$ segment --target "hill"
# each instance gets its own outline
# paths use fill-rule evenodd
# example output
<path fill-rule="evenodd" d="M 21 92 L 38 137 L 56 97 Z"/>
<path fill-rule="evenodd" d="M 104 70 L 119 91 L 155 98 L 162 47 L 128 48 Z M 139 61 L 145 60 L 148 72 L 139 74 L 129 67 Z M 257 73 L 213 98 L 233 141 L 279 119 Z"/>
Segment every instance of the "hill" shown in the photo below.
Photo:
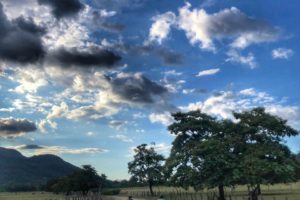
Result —
<path fill-rule="evenodd" d="M 24 157 L 21 153 L 17 151 L 12 149 L 8 149 L 0 147 L 0 187 L 2 188 L 8 186 L 34 186 L 41 185 L 45 183 L 49 180 L 60 177 L 65 176 L 75 171 L 81 169 L 65 161 L 59 157 L 54 155 L 42 155 L 30 157 Z"/>

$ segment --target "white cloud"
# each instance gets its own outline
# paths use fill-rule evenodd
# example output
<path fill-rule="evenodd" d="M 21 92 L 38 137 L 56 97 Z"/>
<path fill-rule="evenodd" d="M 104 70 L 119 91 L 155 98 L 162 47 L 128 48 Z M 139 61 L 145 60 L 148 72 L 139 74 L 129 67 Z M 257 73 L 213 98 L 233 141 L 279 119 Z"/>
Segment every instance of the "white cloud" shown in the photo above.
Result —
<path fill-rule="evenodd" d="M 289 59 L 294 53 L 295 52 L 291 49 L 283 48 L 278 48 L 273 50 L 272 51 L 272 55 L 273 59 Z"/>
<path fill-rule="evenodd" d="M 220 69 L 218 68 L 213 68 L 215 69 L 211 69 L 200 71 L 197 75 L 197 77 L 206 76 L 217 74 L 219 71 L 220 73 Z"/>
<path fill-rule="evenodd" d="M 171 70 L 164 72 L 165 75 L 172 76 L 180 76 L 184 73 L 181 72 L 178 72 L 175 70 Z"/>
<path fill-rule="evenodd" d="M 97 135 L 93 132 L 91 131 L 88 132 L 84 135 L 86 135 L 90 137 Z"/>
<path fill-rule="evenodd" d="M 111 138 L 125 142 L 129 143 L 133 143 L 133 140 L 127 136 L 126 135 L 118 134 L 114 136 L 110 136 L 110 138 Z"/>
<path fill-rule="evenodd" d="M 248 53 L 248 55 L 244 56 L 239 53 L 238 51 L 234 50 L 230 50 L 227 54 L 228 58 L 225 60 L 228 62 L 238 63 L 240 64 L 247 65 L 252 69 L 256 68 L 257 66 L 256 60 L 253 54 L 252 53 Z"/>
<path fill-rule="evenodd" d="M 27 68 L 26 70 L 19 68 L 18 68 L 14 70 L 13 74 L 8 77 L 11 80 L 19 83 L 19 86 L 12 90 L 9 90 L 19 93 L 37 93 L 38 89 L 42 87 L 47 85 L 48 83 L 47 79 L 45 77 L 43 70 L 38 70 L 34 68 Z"/>
<path fill-rule="evenodd" d="M 288 120 L 288 124 L 297 129 L 300 129 L 300 114 L 299 107 L 295 106 L 283 105 L 276 101 L 276 99 L 265 92 L 261 92 L 257 91 L 253 88 L 249 88 L 236 92 L 229 91 L 225 92 L 222 92 L 218 95 L 209 97 L 206 100 L 188 104 L 189 105 L 180 107 L 181 110 L 185 112 L 193 110 L 200 110 L 205 113 L 222 118 L 226 119 L 230 119 L 234 120 L 232 113 L 232 111 L 240 112 L 246 110 L 251 109 L 255 107 L 265 107 L 267 112 L 280 116 L 284 119 Z"/>
<path fill-rule="evenodd" d="M 170 125 L 171 123 L 172 125 L 173 119 L 171 115 L 171 113 L 166 111 L 167 112 L 159 113 L 153 113 L 149 115 L 149 120 L 153 123 L 160 123 L 166 126 Z"/>
<path fill-rule="evenodd" d="M 106 149 L 96 148 L 69 148 L 61 146 L 40 146 L 40 148 L 34 149 L 27 149 L 34 152 L 32 153 L 35 155 L 52 154 L 56 155 L 65 154 L 93 154 L 106 153 L 110 151 Z M 7 148 L 22 149 L 23 149 L 25 145 L 18 145 L 20 146 L 9 147 Z"/>
<path fill-rule="evenodd" d="M 252 44 L 276 41 L 279 37 L 279 31 L 264 21 L 248 16 L 235 7 L 221 10 L 218 12 L 210 14 L 202 8 L 197 9 L 197 8 L 192 9 L 191 3 L 185 3 L 187 4 L 179 9 L 179 15 L 176 17 L 171 11 L 154 17 L 154 22 L 150 30 L 150 40 L 154 40 L 160 43 L 168 36 L 171 26 L 184 31 L 191 44 L 195 45 L 199 44 L 200 48 L 211 51 L 216 51 L 215 40 L 229 39 L 233 39 L 230 47 L 242 49 Z M 201 6 L 204 7 L 213 4 L 215 1 L 207 1 Z"/>
<path fill-rule="evenodd" d="M 170 27 L 174 24 L 176 17 L 174 13 L 172 12 L 166 12 L 166 13 L 153 17 L 153 19 L 154 23 L 152 25 L 150 29 L 149 38 L 150 41 L 157 41 L 160 45 L 164 39 L 166 39 L 170 31 Z"/>

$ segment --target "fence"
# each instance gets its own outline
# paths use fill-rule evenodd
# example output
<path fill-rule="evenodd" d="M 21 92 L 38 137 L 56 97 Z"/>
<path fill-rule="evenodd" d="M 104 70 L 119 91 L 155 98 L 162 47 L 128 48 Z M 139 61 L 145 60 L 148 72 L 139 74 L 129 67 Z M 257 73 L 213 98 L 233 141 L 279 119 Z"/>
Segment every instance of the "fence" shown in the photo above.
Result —
<path fill-rule="evenodd" d="M 80 192 L 76 192 L 75 194 L 74 192 L 71 194 L 66 196 L 65 200 L 102 200 L 101 195 L 99 192 L 89 192 L 88 194 L 84 195 Z"/>

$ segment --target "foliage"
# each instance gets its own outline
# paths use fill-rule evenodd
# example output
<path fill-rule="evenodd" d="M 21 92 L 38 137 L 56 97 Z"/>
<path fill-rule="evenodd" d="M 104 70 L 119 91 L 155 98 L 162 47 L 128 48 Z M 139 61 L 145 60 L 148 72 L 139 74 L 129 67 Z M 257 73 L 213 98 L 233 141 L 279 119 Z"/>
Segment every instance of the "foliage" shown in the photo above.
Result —
<path fill-rule="evenodd" d="M 115 189 L 117 188 L 113 189 L 103 189 L 101 192 L 102 195 L 116 195 L 120 194 L 121 190 L 119 189 Z"/>
<path fill-rule="evenodd" d="M 259 193 L 259 184 L 270 184 L 295 181 L 295 174 L 298 164 L 289 149 L 283 143 L 283 138 L 287 136 L 296 136 L 298 132 L 286 124 L 288 122 L 276 116 L 268 114 L 263 108 L 256 108 L 252 110 L 239 113 L 234 113 L 235 121 L 217 119 L 199 111 L 193 111 L 186 113 L 177 113 L 173 114 L 175 122 L 169 126 L 170 132 L 176 135 L 171 152 L 170 157 L 167 159 L 166 166 L 167 177 L 172 185 L 187 188 L 192 185 L 196 190 L 205 187 L 219 187 L 219 191 L 220 199 L 225 199 L 223 186 L 233 186 L 237 184 L 248 184 L 251 189 L 250 195 L 255 199 Z"/>
<path fill-rule="evenodd" d="M 156 153 L 153 147 L 148 147 L 147 143 L 137 146 L 135 150 L 133 151 L 135 152 L 134 159 L 133 161 L 128 163 L 128 170 L 131 175 L 140 182 L 144 183 L 148 183 L 151 194 L 153 195 L 153 193 L 152 188 L 153 184 L 160 182 L 160 181 L 163 176 L 163 169 L 162 162 L 164 161 L 164 157 L 160 154 Z"/>
<path fill-rule="evenodd" d="M 89 190 L 94 189 L 100 189 L 105 181 L 107 176 L 103 175 L 99 176 L 94 168 L 89 165 L 84 165 L 82 169 L 77 171 L 70 175 L 57 180 L 55 180 L 48 182 L 47 187 L 48 191 L 50 191 L 58 193 L 67 193 L 79 191 L 84 193 L 85 195 Z"/>

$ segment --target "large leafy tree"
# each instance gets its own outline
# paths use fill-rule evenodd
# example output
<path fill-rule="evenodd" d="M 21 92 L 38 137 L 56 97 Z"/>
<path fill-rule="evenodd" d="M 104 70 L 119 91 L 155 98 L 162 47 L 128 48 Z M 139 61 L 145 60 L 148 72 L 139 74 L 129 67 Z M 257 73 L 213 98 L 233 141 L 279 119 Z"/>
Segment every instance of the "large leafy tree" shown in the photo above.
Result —
<path fill-rule="evenodd" d="M 184 187 L 192 186 L 197 189 L 204 187 L 219 187 L 219 199 L 225 200 L 224 186 L 233 186 L 236 184 L 248 184 L 250 190 L 249 194 L 253 200 L 258 198 L 261 183 L 271 184 L 281 182 L 289 182 L 294 180 L 297 165 L 295 158 L 287 147 L 283 143 L 283 138 L 287 136 L 296 136 L 298 132 L 286 124 L 288 122 L 276 116 L 271 115 L 265 112 L 264 108 L 257 108 L 250 111 L 239 113 L 234 113 L 236 121 L 223 120 L 219 120 L 199 111 L 193 111 L 186 113 L 177 113 L 173 114 L 175 122 L 169 126 L 170 132 L 176 136 L 170 155 L 166 163 L 169 180 L 174 185 Z"/>
<path fill-rule="evenodd" d="M 145 183 L 149 185 L 150 192 L 153 197 L 153 190 L 152 188 L 154 184 L 160 182 L 161 179 L 163 175 L 163 165 L 164 157 L 156 152 L 153 146 L 148 146 L 147 144 L 144 144 L 137 146 L 134 150 L 135 153 L 133 161 L 128 163 L 128 170 L 131 175 L 140 182 Z"/>
<path fill-rule="evenodd" d="M 250 190 L 249 194 L 253 200 L 257 200 L 260 193 L 260 184 L 270 184 L 296 181 L 296 171 L 298 167 L 298 164 L 295 157 L 284 143 L 284 138 L 287 137 L 296 136 L 299 132 L 287 125 L 287 121 L 282 119 L 279 117 L 266 113 L 264 108 L 257 108 L 240 113 L 234 113 L 234 117 L 238 120 L 237 126 L 239 126 L 237 137 L 238 150 L 241 156 L 240 162 L 241 178 L 240 183 L 248 184 Z"/>
<path fill-rule="evenodd" d="M 220 121 L 198 110 L 185 113 L 177 113 L 173 114 L 175 122 L 169 126 L 170 133 L 177 135 L 176 136 L 170 155 L 166 162 L 167 176 L 172 185 L 187 188 L 192 185 L 196 190 L 204 187 L 218 187 L 219 191 L 219 199 L 223 200 L 225 199 L 224 186 L 234 185 L 239 178 L 236 152 L 233 151 L 235 143 L 232 142 L 235 131 L 234 123 L 229 121 Z"/>

